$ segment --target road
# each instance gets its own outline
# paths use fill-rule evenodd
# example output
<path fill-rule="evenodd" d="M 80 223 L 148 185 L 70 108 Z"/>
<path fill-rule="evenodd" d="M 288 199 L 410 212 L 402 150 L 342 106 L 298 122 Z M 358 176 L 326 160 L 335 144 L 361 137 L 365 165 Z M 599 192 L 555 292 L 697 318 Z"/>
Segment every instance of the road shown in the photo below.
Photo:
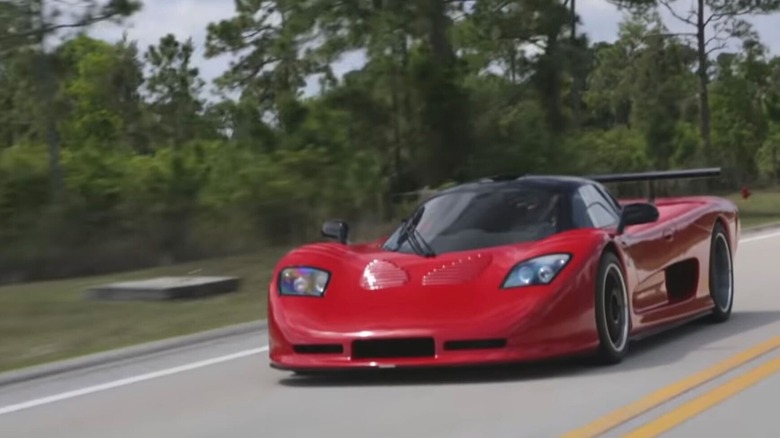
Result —
<path fill-rule="evenodd" d="M 256 334 L 168 352 L 149 357 L 0 388 L 0 438 L 181 437 L 465 437 L 586 437 L 606 430 L 605 436 L 712 436 L 780 437 L 780 422 L 774 417 L 780 388 L 780 312 L 780 232 L 770 231 L 743 237 L 735 263 L 737 286 L 733 319 L 722 325 L 694 323 L 633 345 L 631 355 L 620 365 L 602 368 L 569 362 L 483 370 L 370 375 L 356 378 L 313 379 L 294 376 L 268 367 L 265 334 Z"/>

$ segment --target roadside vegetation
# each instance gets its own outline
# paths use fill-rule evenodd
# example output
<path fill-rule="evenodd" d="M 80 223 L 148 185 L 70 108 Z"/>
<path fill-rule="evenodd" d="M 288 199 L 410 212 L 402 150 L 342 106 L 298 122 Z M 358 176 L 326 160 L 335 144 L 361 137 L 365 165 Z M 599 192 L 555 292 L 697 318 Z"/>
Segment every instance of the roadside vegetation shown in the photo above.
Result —
<path fill-rule="evenodd" d="M 734 194 L 727 197 L 733 201 L 739 209 L 743 229 L 757 226 L 777 223 L 780 224 L 780 188 L 771 188 L 754 192 L 748 199 L 743 199 L 741 194 Z"/>
<path fill-rule="evenodd" d="M 780 217 L 780 140 L 780 58 L 771 53 L 744 19 L 777 11 L 780 1 L 740 2 L 708 1 L 701 30 L 687 16 L 686 1 L 610 0 L 627 8 L 618 36 L 614 42 L 594 42 L 582 31 L 574 1 L 425 0 L 344 2 L 271 0 L 240 1 L 234 18 L 208 25 L 206 42 L 166 36 L 149 48 L 130 40 L 102 41 L 81 32 L 99 21 L 132 17 L 143 4 L 135 0 L 93 1 L 16 0 L 0 5 L 0 285 L 0 370 L 262 317 L 264 311 L 261 297 L 271 263 L 285 248 L 318 238 L 319 223 L 333 216 L 351 221 L 361 236 L 372 237 L 397 220 L 421 190 L 492 174 L 515 173 L 583 174 L 720 166 L 724 175 L 697 188 L 698 193 L 732 193 L 749 186 L 754 196 L 738 201 L 748 226 Z M 209 300 L 175 303 L 100 303 L 83 300 L 84 287 L 114 279 L 197 272 L 242 276 L 242 292 Z M 214 83 L 206 83 L 192 60 L 197 50 L 210 58 L 227 57 L 235 61 Z M 659 13 L 668 6 L 693 25 L 690 34 L 671 32 Z M 337 74 L 332 65 L 347 58 L 360 59 Z M 57 14 L 57 7 L 75 8 L 77 14 Z"/>
<path fill-rule="evenodd" d="M 246 322 L 260 320 L 266 317 L 266 292 L 272 270 L 277 261 L 289 248 L 279 247 L 256 251 L 248 255 L 204 260 L 171 266 L 118 274 L 53 281 L 38 282 L 0 287 L 0 331 L 3 335 L 3 341 L 0 345 L 0 372 L 125 346 Z M 174 302 L 113 302 L 85 301 L 83 292 L 90 287 L 112 282 L 163 276 L 184 276 L 188 275 L 224 275 L 241 277 L 243 283 L 237 292 L 213 298 Z M 744 228 L 780 222 L 780 189 L 755 192 L 747 201 L 738 194 L 728 195 L 740 208 Z"/>
<path fill-rule="evenodd" d="M 8 370 L 174 336 L 188 334 L 232 324 L 264 319 L 266 314 L 265 294 L 273 265 L 282 254 L 282 250 L 269 250 L 250 255 L 209 260 L 127 273 L 5 286 L 0 288 L 0 331 L 2 338 L 0 345 L 0 372 Z M 170 302 L 113 302 L 85 300 L 85 289 L 111 282 L 172 275 L 176 276 L 199 275 L 225 275 L 242 277 L 240 290 L 230 294 L 204 299 Z"/>

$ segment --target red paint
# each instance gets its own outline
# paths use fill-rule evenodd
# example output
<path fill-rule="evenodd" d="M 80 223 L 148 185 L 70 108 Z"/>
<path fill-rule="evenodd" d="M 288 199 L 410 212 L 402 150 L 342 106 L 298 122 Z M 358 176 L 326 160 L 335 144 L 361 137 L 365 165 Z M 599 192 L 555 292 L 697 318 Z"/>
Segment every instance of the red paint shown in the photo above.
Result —
<path fill-rule="evenodd" d="M 274 279 L 269 286 L 269 356 L 273 366 L 286 369 L 308 369 L 348 367 L 453 365 L 531 360 L 591 351 L 598 347 L 594 303 L 595 288 L 594 281 L 599 258 L 608 244 L 613 243 L 624 264 L 632 305 L 632 335 L 705 312 L 713 307 L 708 288 L 710 237 L 715 220 L 721 220 L 726 224 L 734 254 L 740 231 L 736 207 L 729 200 L 713 197 L 657 199 L 660 217 L 656 223 L 629 227 L 623 235 L 614 237 L 613 230 L 583 229 L 565 232 L 537 242 L 444 254 L 431 258 L 380 250 L 376 243 L 348 246 L 335 243 L 318 243 L 297 248 L 282 258 L 274 270 Z M 429 336 L 435 338 L 436 354 L 431 358 L 373 360 L 352 360 L 351 341 L 368 337 L 391 338 Z M 508 273 L 517 263 L 534 257 L 559 252 L 571 253 L 572 259 L 550 285 L 505 289 L 499 289 Z M 324 297 L 288 297 L 278 295 L 276 280 L 280 270 L 289 265 L 307 265 L 329 270 L 332 276 Z M 669 299 L 665 290 L 664 269 L 671 264 L 692 258 L 699 261 L 698 289 L 686 299 L 676 302 Z M 445 351 L 443 345 L 447 340 L 507 338 L 506 348 L 482 350 Z M 342 344 L 344 353 L 312 354 L 295 354 L 294 344 Z M 373 282 L 366 281 L 365 272 L 373 276 Z"/>

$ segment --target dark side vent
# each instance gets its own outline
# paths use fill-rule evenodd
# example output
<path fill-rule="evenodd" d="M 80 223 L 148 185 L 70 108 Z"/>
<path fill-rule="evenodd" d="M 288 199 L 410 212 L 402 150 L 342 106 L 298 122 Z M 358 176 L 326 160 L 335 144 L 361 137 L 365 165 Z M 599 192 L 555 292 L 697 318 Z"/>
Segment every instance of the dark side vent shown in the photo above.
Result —
<path fill-rule="evenodd" d="M 383 339 L 357 340 L 352 343 L 352 359 L 358 359 L 400 358 L 426 357 L 433 357 L 435 354 L 435 344 L 433 338 L 403 338 L 399 339 Z"/>
<path fill-rule="evenodd" d="M 295 353 L 300 354 L 338 354 L 343 353 L 343 346 L 340 344 L 308 344 L 306 345 L 294 345 L 293 349 Z"/>
<path fill-rule="evenodd" d="M 444 347 L 445 350 L 465 350 L 488 349 L 493 349 L 504 348 L 506 345 L 506 339 L 484 339 L 482 340 L 458 340 L 445 342 Z"/>

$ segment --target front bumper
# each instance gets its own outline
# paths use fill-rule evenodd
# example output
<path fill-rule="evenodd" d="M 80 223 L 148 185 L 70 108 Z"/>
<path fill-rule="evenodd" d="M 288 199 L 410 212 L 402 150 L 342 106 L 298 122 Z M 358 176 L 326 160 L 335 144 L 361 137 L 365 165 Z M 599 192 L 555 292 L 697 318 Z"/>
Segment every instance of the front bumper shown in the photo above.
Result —
<path fill-rule="evenodd" d="M 272 283 L 268 291 L 269 353 L 270 365 L 275 368 L 297 371 L 338 369 L 427 367 L 481 365 L 530 361 L 586 353 L 598 347 L 593 295 L 593 287 L 596 258 L 583 258 L 562 272 L 551 285 L 509 290 L 490 290 L 483 284 L 500 283 L 500 278 L 451 286 L 407 287 L 376 292 L 344 290 L 334 283 L 330 295 L 321 299 L 279 296 Z"/>
<path fill-rule="evenodd" d="M 299 326 L 291 327 L 273 317 L 273 311 L 269 309 L 269 359 L 272 368 L 296 371 L 319 370 L 437 367 L 498 364 L 531 361 L 587 353 L 598 347 L 598 341 L 591 309 L 561 302 L 542 307 L 540 312 L 514 320 L 489 321 L 463 320 L 456 322 L 431 324 L 431 322 L 380 329 L 339 331 L 303 329 Z"/>
<path fill-rule="evenodd" d="M 345 349 L 340 352 L 294 352 L 282 352 L 278 350 L 270 354 L 270 366 L 277 369 L 295 371 L 358 369 L 413 368 L 488 365 L 531 361 L 590 352 L 595 348 L 595 344 L 567 342 L 518 346 L 509 346 L 503 339 L 494 339 L 472 340 L 472 346 L 462 346 L 468 342 L 462 342 L 460 348 L 452 349 L 445 345 L 449 342 L 442 342 L 434 338 L 394 338 L 393 340 L 410 342 L 428 341 L 434 345 L 430 352 L 418 351 L 418 355 L 411 357 L 369 357 L 354 357 L 352 343 L 344 342 Z"/>

